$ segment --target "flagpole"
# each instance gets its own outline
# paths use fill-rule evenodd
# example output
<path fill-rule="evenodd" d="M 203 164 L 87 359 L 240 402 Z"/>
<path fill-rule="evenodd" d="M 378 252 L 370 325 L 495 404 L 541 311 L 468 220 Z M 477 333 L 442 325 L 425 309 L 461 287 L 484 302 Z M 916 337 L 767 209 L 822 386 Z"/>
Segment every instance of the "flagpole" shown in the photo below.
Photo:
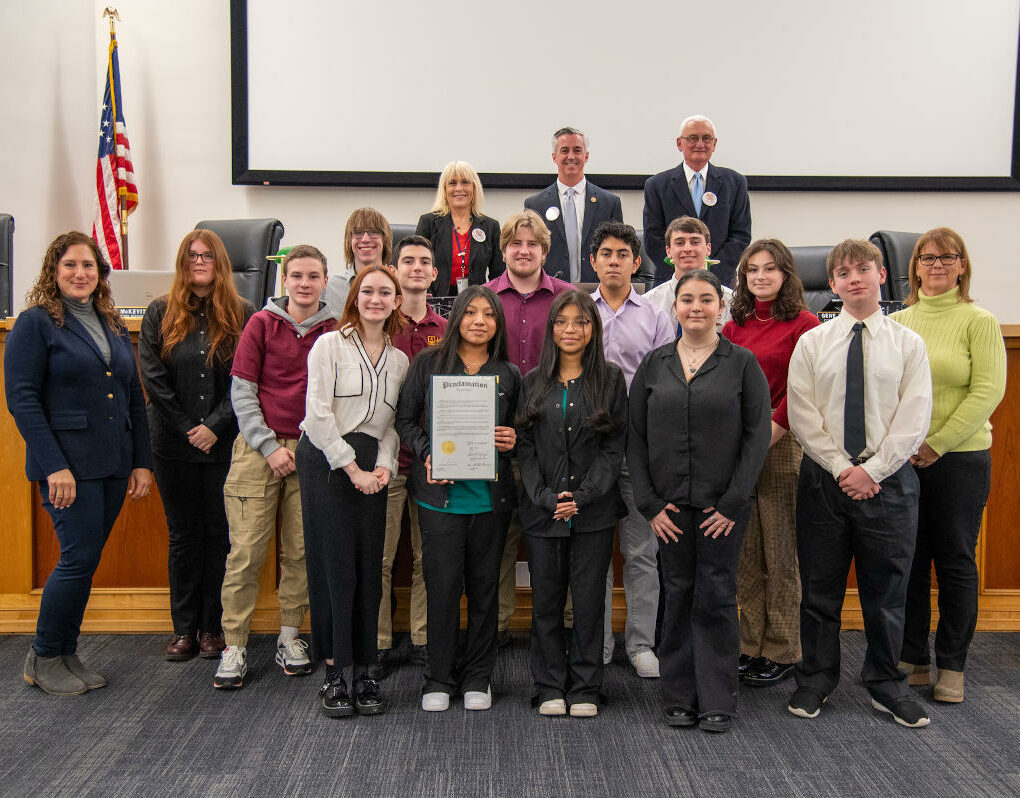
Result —
<path fill-rule="evenodd" d="M 128 214 L 127 205 L 127 198 L 125 194 L 118 190 L 117 194 L 118 200 L 118 211 L 120 230 L 120 244 L 121 264 L 122 270 L 129 270 L 128 230 L 127 225 Z M 111 52 L 116 43 L 115 20 L 120 21 L 119 13 L 116 8 L 106 7 L 102 15 L 104 18 L 108 18 L 110 31 L 110 44 Z M 116 161 L 116 125 L 117 113 L 115 105 L 113 116 L 114 124 L 114 153 Z M 116 91 L 112 90 L 111 95 L 112 101 L 116 104 Z"/>

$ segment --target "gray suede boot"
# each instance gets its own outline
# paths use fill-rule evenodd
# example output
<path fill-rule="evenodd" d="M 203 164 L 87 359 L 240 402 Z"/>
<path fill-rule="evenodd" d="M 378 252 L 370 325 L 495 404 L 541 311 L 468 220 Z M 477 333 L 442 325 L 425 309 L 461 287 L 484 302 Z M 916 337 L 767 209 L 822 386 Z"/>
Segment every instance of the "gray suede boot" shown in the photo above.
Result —
<path fill-rule="evenodd" d="M 107 682 L 106 678 L 97 672 L 93 671 L 83 664 L 76 654 L 71 655 L 63 655 L 62 659 L 67 670 L 82 681 L 89 690 L 101 688 L 106 686 Z"/>
<path fill-rule="evenodd" d="M 52 695 L 79 695 L 85 693 L 87 689 L 86 683 L 70 672 L 60 656 L 52 657 L 38 657 L 31 647 L 25 662 L 23 677 L 30 684 L 37 686 L 45 692 Z"/>

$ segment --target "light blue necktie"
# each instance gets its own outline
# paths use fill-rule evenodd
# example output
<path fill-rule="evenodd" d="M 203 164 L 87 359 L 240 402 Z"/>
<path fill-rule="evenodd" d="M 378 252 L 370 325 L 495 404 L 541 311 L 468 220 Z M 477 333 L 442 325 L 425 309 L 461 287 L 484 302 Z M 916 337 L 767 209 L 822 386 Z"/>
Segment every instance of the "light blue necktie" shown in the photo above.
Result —
<path fill-rule="evenodd" d="M 567 191 L 567 198 L 564 210 L 564 221 L 569 263 L 568 279 L 575 283 L 580 281 L 578 227 L 576 209 L 574 198 L 575 189 L 571 186 Z"/>
<path fill-rule="evenodd" d="M 704 192 L 704 188 L 702 184 L 702 176 L 699 172 L 694 175 L 692 183 L 691 194 L 696 214 L 699 218 L 702 210 L 702 199 Z"/>

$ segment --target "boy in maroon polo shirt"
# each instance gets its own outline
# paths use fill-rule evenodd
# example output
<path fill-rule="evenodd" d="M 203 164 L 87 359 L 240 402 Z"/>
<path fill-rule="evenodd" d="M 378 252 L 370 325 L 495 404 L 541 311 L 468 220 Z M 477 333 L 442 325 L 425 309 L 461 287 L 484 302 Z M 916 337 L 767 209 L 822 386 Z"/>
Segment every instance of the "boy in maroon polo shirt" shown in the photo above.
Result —
<path fill-rule="evenodd" d="M 305 675 L 312 671 L 306 643 L 297 636 L 308 605 L 301 504 L 294 455 L 305 410 L 308 353 L 317 339 L 337 324 L 321 297 L 327 283 L 326 259 L 318 249 L 308 244 L 293 247 L 283 260 L 283 282 L 287 296 L 268 300 L 266 307 L 252 317 L 244 329 L 233 359 L 231 397 L 240 432 L 233 445 L 231 466 L 223 489 L 231 544 L 221 593 L 226 647 L 214 678 L 214 688 L 240 689 L 246 672 L 246 644 L 258 594 L 259 580 L 280 509 L 280 580 L 278 594 L 282 622 L 275 660 L 287 675 Z"/>
<path fill-rule="evenodd" d="M 411 659 L 414 664 L 425 665 L 427 634 L 426 594 L 421 565 L 421 537 L 416 503 L 408 500 L 406 484 L 411 465 L 411 455 L 405 446 L 400 447 L 398 473 L 391 476 L 388 488 L 387 513 L 382 569 L 382 596 L 378 621 L 379 663 L 369 671 L 376 680 L 386 677 L 393 642 L 391 592 L 392 568 L 400 536 L 405 503 L 408 509 L 413 559 L 410 611 Z M 438 271 L 434 265 L 433 252 L 430 241 L 423 236 L 414 235 L 403 238 L 396 246 L 395 266 L 403 297 L 399 311 L 404 319 L 405 327 L 392 343 L 412 360 L 421 350 L 441 343 L 447 321 L 429 307 L 426 301 L 428 288 L 437 277 Z"/>

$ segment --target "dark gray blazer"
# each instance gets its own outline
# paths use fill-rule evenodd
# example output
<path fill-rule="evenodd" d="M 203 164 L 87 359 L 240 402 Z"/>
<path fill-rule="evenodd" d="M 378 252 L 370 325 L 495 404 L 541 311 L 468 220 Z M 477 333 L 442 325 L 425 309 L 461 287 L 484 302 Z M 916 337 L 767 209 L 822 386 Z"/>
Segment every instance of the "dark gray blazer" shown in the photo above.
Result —
<path fill-rule="evenodd" d="M 721 262 L 711 268 L 725 286 L 731 287 L 740 256 L 751 240 L 751 217 L 746 178 L 737 172 L 709 163 L 705 191 L 716 194 L 717 202 L 712 207 L 703 203 L 700 219 L 709 227 L 711 242 L 711 257 Z M 646 181 L 644 191 L 643 228 L 645 250 L 656 265 L 655 285 L 669 280 L 674 275 L 674 268 L 663 263 L 665 256 L 665 230 L 671 221 L 681 216 L 696 216 L 682 163 L 676 167 L 655 175 Z"/>
<path fill-rule="evenodd" d="M 541 217 L 551 232 L 551 247 L 544 266 L 548 274 L 570 282 L 569 258 L 565 235 L 565 229 L 557 184 L 555 183 L 544 190 L 525 199 L 524 207 L 534 211 Z M 580 248 L 582 267 L 581 282 L 597 282 L 598 278 L 591 267 L 588 256 L 594 231 L 602 222 L 610 220 L 623 221 L 621 201 L 618 196 L 596 186 L 590 180 L 586 180 L 586 191 Z M 557 219 L 550 221 L 545 214 L 550 207 L 556 207 L 560 212 Z"/>

